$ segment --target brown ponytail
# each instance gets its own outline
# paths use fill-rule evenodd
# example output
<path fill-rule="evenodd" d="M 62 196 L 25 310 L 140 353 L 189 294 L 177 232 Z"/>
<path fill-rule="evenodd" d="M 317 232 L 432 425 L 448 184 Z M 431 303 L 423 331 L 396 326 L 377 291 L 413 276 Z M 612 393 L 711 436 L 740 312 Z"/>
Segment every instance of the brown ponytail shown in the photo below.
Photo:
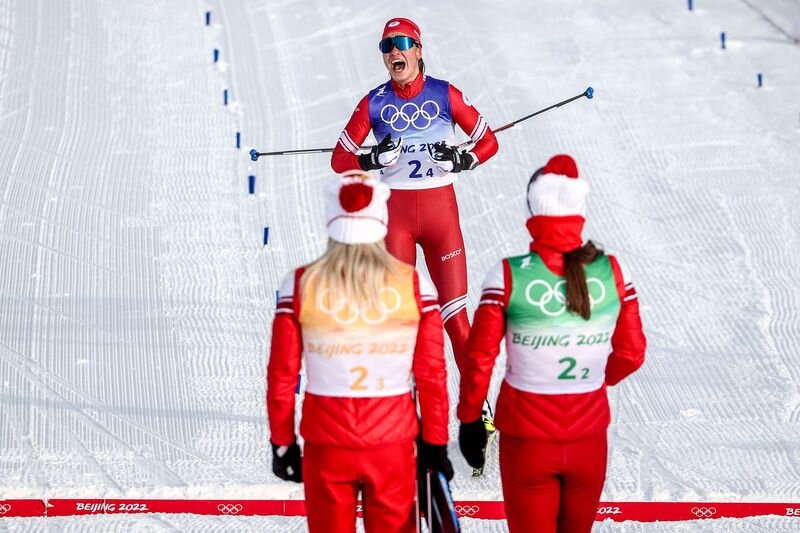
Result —
<path fill-rule="evenodd" d="M 567 308 L 574 313 L 579 315 L 586 320 L 590 319 L 591 311 L 591 303 L 585 275 L 584 265 L 591 263 L 605 253 L 590 240 L 583 246 L 563 255 L 566 281 L 566 292 Z"/>

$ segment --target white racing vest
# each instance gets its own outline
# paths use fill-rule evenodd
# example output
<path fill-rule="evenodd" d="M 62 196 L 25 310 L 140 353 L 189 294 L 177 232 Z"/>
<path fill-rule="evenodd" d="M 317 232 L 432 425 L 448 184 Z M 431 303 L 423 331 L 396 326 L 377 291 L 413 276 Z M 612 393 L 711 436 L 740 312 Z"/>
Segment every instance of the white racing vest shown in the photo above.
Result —
<path fill-rule="evenodd" d="M 400 265 L 398 275 L 389 278 L 388 283 L 380 291 L 380 302 L 378 306 L 359 305 L 347 299 L 344 294 L 311 283 L 303 293 L 299 317 L 301 325 L 308 392 L 322 396 L 345 397 L 381 397 L 398 395 L 410 392 L 410 381 L 420 314 L 414 290 L 414 268 L 407 265 Z"/>
<path fill-rule="evenodd" d="M 507 366 L 505 380 L 514 387 L 523 391 L 541 394 L 565 394 L 590 392 L 599 389 L 605 381 L 605 369 L 611 350 L 611 341 L 620 309 L 620 303 L 613 272 L 608 256 L 601 256 L 585 268 L 591 304 L 591 315 L 588 321 L 566 309 L 566 279 L 551 272 L 536 253 L 508 258 L 512 284 L 507 311 L 506 345 L 507 353 Z"/>

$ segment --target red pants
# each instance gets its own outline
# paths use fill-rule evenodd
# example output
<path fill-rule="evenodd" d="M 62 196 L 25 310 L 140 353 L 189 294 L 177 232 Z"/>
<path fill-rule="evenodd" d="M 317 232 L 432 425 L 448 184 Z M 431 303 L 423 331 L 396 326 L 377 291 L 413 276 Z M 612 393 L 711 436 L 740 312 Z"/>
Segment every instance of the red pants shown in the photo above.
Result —
<path fill-rule="evenodd" d="M 388 233 L 385 241 L 389 252 L 398 259 L 412 265 L 416 265 L 416 243 L 421 246 L 429 273 L 438 293 L 444 325 L 452 346 L 457 365 L 461 369 L 461 362 L 465 353 L 470 326 L 466 309 L 467 291 L 467 270 L 464 243 L 460 227 L 458 207 L 454 189 L 452 185 L 430 189 L 414 190 L 393 189 L 388 202 Z"/>
<path fill-rule="evenodd" d="M 607 456 L 607 438 L 605 432 L 595 436 L 570 443 L 561 443 L 514 438 L 506 435 L 501 435 L 499 456 L 506 515 L 510 532 L 551 533 L 587 533 L 591 531 L 596 515 L 606 474 Z"/>
<path fill-rule="evenodd" d="M 306 443 L 303 456 L 303 476 L 309 533 L 351 533 L 355 532 L 358 494 L 361 490 L 363 519 L 366 532 L 416 532 L 416 454 L 414 440 L 398 444 L 379 446 L 368 449 L 351 449 L 317 445 Z"/>

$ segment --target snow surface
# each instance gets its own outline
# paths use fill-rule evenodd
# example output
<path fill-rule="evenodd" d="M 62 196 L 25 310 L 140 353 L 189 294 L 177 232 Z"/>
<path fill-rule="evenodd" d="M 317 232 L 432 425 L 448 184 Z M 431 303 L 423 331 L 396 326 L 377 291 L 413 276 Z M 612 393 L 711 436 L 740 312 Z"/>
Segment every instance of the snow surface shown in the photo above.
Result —
<path fill-rule="evenodd" d="M 391 16 L 411 16 L 421 25 L 428 72 L 458 85 L 495 128 L 593 86 L 596 99 L 578 101 L 499 134 L 500 153 L 457 184 L 470 271 L 470 304 L 476 304 L 483 275 L 499 257 L 527 250 L 523 190 L 530 172 L 555 153 L 570 152 L 592 188 L 587 235 L 619 255 L 635 276 L 649 343 L 646 367 L 612 392 L 611 452 L 604 500 L 800 501 L 800 237 L 800 49 L 787 35 L 800 18 L 799 1 L 696 0 L 691 13 L 683 0 L 538 1 L 405 3 L 268 1 L 144 2 L 5 0 L 0 6 L 0 497 L 135 497 L 302 498 L 302 488 L 276 481 L 269 470 L 264 379 L 275 288 L 286 271 L 317 256 L 325 246 L 320 189 L 331 173 L 327 155 L 274 157 L 250 163 L 246 150 L 332 147 L 359 98 L 387 77 L 375 45 L 384 22 Z M 302 519 L 180 517 L 159 516 L 2 520 L 0 528 L 209 529 L 298 529 Z M 677 524 L 597 524 L 594 531 L 788 531 L 798 523 L 784 517 Z M 452 485 L 456 499 L 502 499 L 494 454 L 483 479 L 473 480 L 454 443 L 450 451 L 458 473 Z M 466 521 L 474 531 L 502 530 L 501 522 Z M 257 175 L 256 195 L 247 195 L 247 175 Z M 212 27 L 204 26 L 204 11 L 212 10 Z M 234 149 L 236 131 L 242 132 L 242 150 Z M 262 247 L 263 227 L 269 226 L 269 244 Z M 212 49 L 221 51 L 221 62 L 212 65 Z M 756 73 L 764 73 L 764 88 L 756 88 Z"/>
<path fill-rule="evenodd" d="M 185 531 L 220 532 L 234 531 L 241 532 L 290 532 L 307 531 L 303 518 L 253 517 L 214 517 L 195 515 L 163 515 L 141 515 L 134 517 L 119 515 L 76 517 L 26 518 L 9 518 L 0 522 L 0 530 L 11 532 L 68 532 L 85 530 L 111 532 L 144 532 Z M 675 523 L 597 522 L 593 528 L 593 533 L 688 533 L 692 532 L 715 533 L 776 533 L 797 531 L 797 519 L 786 517 L 760 517 L 739 519 L 723 519 Z M 463 533 L 499 533 L 507 531 L 505 524 L 500 521 L 461 518 L 460 523 Z M 364 532 L 360 523 L 357 531 Z"/>

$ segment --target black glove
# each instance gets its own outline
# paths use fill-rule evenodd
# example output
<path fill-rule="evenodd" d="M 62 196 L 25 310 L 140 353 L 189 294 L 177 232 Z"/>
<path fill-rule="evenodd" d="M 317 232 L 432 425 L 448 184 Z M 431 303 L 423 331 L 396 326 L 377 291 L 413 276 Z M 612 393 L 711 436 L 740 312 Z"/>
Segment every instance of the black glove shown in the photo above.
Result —
<path fill-rule="evenodd" d="M 459 431 L 459 447 L 468 464 L 474 468 L 483 468 L 485 461 L 485 454 L 488 438 L 488 434 L 483 419 L 480 418 L 472 422 L 466 423 L 461 423 Z"/>
<path fill-rule="evenodd" d="M 420 460 L 419 465 L 424 469 L 429 469 L 435 472 L 442 472 L 448 481 L 452 480 L 454 473 L 452 465 L 448 457 L 446 445 L 433 445 L 420 440 L 418 450 Z"/>
<path fill-rule="evenodd" d="M 390 134 L 386 134 L 382 141 L 377 145 L 372 147 L 369 153 L 359 155 L 358 158 L 360 168 L 366 171 L 375 170 L 394 165 L 397 161 L 402 150 L 402 137 L 396 143 L 392 141 Z"/>
<path fill-rule="evenodd" d="M 295 440 L 283 453 L 279 455 L 278 451 L 281 447 L 271 442 L 273 459 L 272 464 L 272 470 L 275 475 L 281 479 L 298 483 L 302 483 L 302 470 L 301 455 L 300 448 Z"/>
<path fill-rule="evenodd" d="M 444 142 L 439 142 L 428 146 L 429 153 L 431 158 L 438 168 L 446 172 L 457 173 L 463 170 L 472 170 L 477 166 L 478 162 L 477 158 L 472 153 L 465 151 L 459 153 L 456 147 L 447 146 Z"/>

